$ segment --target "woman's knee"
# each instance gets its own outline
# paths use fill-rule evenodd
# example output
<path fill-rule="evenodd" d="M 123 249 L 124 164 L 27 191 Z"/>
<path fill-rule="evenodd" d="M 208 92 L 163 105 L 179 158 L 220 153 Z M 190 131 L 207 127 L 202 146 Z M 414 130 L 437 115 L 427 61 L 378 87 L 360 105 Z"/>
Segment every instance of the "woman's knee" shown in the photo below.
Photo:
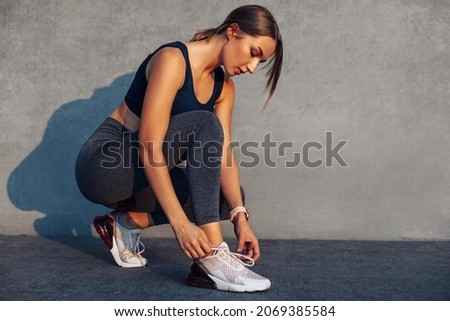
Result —
<path fill-rule="evenodd" d="M 219 119 L 214 113 L 208 111 L 204 111 L 194 111 L 191 113 L 195 113 L 195 118 L 199 127 L 198 132 L 204 133 L 207 138 L 211 141 L 223 143 L 224 138 L 224 134 L 222 126 Z"/>
<path fill-rule="evenodd" d="M 218 118 L 214 113 L 208 113 L 210 114 L 208 124 L 211 124 L 208 127 L 210 135 L 218 142 L 223 143 L 224 137 L 223 127 Z"/>

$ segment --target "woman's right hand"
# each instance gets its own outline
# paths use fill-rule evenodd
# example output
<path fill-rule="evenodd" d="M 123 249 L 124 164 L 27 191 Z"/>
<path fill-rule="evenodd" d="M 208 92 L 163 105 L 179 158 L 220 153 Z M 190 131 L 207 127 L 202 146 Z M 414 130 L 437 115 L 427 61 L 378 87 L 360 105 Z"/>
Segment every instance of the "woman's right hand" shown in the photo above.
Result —
<path fill-rule="evenodd" d="M 201 258 L 211 253 L 211 248 L 205 233 L 200 228 L 189 221 L 181 224 L 176 227 L 172 227 L 176 236 L 177 240 L 186 256 L 192 259 Z"/>

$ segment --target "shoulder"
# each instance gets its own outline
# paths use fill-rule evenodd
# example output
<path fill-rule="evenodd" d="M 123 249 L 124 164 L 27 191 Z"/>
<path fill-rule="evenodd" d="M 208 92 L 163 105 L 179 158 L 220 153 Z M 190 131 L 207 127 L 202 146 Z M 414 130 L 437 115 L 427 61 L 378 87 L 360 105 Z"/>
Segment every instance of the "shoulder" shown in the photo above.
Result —
<path fill-rule="evenodd" d="M 185 66 L 185 60 L 183 54 L 179 48 L 175 47 L 164 47 L 159 50 L 153 54 L 153 55 L 149 62 L 149 65 L 154 65 L 163 63 L 164 64 L 168 63 L 171 64 L 175 64 L 174 67 L 181 66 Z"/>
<path fill-rule="evenodd" d="M 181 79 L 179 80 L 184 80 L 184 77 L 186 66 L 185 60 L 183 54 L 179 48 L 173 47 L 164 47 L 154 53 L 148 64 L 146 68 L 146 73 L 147 79 L 150 79 L 151 75 L 155 73 L 168 73 Z M 175 70 L 180 72 L 172 72 Z"/>

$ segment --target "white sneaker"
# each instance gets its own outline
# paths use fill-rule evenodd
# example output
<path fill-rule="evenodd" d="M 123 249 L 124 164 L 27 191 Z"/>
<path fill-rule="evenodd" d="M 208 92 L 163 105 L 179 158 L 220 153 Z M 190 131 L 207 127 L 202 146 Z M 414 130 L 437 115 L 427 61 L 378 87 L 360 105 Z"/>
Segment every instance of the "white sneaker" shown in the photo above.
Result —
<path fill-rule="evenodd" d="M 196 260 L 191 268 L 192 272 L 188 275 L 187 282 L 190 285 L 199 287 L 212 288 L 225 291 L 240 292 L 251 292 L 268 290 L 271 285 L 270 280 L 255 273 L 246 267 L 253 266 L 255 262 L 250 257 L 236 253 L 230 252 L 228 245 L 224 241 L 219 247 L 215 248 L 212 255 Z M 246 261 L 251 263 L 243 262 Z"/>
<path fill-rule="evenodd" d="M 111 252 L 115 261 L 119 266 L 127 268 L 138 267 L 143 267 L 147 264 L 147 260 L 141 255 L 146 248 L 140 240 L 140 235 L 141 229 L 127 229 L 121 226 L 117 221 L 118 216 L 121 213 L 113 213 L 112 216 L 108 215 L 100 216 L 95 217 L 93 224 L 97 232 Z"/>

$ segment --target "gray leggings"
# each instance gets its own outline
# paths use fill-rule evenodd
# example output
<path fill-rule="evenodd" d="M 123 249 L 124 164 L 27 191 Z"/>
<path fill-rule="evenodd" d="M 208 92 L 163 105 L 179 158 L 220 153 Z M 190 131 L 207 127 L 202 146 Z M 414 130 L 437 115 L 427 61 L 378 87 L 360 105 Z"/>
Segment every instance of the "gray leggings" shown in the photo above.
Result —
<path fill-rule="evenodd" d="M 168 130 L 163 145 L 163 153 L 169 168 L 169 173 L 178 199 L 183 206 L 190 220 L 199 225 L 215 222 L 229 218 L 229 210 L 220 191 L 220 179 L 223 138 L 223 131 L 219 120 L 213 113 L 205 111 L 193 111 L 176 115 L 171 117 Z M 168 223 L 167 218 L 149 186 L 143 167 L 139 160 L 139 149 L 138 132 L 131 133 L 121 124 L 113 118 L 107 118 L 97 129 L 84 145 L 77 158 L 75 172 L 78 186 L 82 194 L 90 201 L 121 211 L 148 212 L 156 225 Z M 185 164 L 185 168 L 178 167 L 181 163 Z M 241 187 L 242 197 L 245 196 Z"/>

